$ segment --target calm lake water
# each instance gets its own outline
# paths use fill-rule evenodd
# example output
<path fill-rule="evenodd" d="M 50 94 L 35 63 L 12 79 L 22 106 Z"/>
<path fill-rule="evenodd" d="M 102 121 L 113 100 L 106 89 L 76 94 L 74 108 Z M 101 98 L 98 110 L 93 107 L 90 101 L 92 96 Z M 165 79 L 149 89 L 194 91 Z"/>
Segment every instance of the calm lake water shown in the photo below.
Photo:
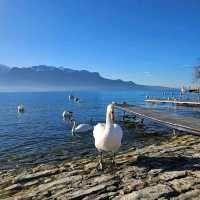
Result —
<path fill-rule="evenodd" d="M 200 110 L 196 108 L 172 107 L 164 105 L 160 106 L 156 105 L 149 105 L 144 102 L 145 95 L 158 96 L 162 95 L 162 91 L 157 90 L 155 91 L 143 91 L 134 90 L 136 91 L 94 92 L 81 91 L 72 93 L 83 101 L 79 105 L 79 103 L 70 102 L 68 99 L 69 92 L 51 92 L 17 93 L 0 93 L 0 169 L 13 168 L 24 166 L 28 166 L 36 163 L 55 162 L 64 159 L 72 159 L 74 158 L 88 156 L 92 154 L 98 154 L 94 146 L 92 136 L 88 134 L 80 137 L 72 137 L 71 132 L 71 126 L 63 121 L 62 116 L 63 109 L 67 109 L 74 112 L 75 119 L 80 123 L 89 123 L 91 118 L 93 119 L 93 124 L 105 121 L 105 115 L 106 105 L 112 101 L 120 103 L 125 101 L 128 103 L 147 107 L 151 107 L 161 111 L 170 112 L 179 115 L 200 117 Z M 123 140 L 123 147 L 125 150 L 129 146 L 142 145 L 143 141 L 134 140 L 134 133 L 130 134 L 125 133 Z M 19 103 L 23 103 L 25 106 L 26 112 L 21 114 L 17 113 L 16 108 Z M 147 128 L 158 127 L 155 124 L 151 123 Z"/>

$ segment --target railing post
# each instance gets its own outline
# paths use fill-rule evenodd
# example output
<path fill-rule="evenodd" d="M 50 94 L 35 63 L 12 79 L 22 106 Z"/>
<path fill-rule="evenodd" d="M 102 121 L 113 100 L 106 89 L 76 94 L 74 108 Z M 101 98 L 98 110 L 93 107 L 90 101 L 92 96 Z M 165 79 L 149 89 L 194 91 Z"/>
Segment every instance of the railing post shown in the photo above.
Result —
<path fill-rule="evenodd" d="M 122 120 L 123 118 L 123 123 L 125 120 L 125 114 L 126 112 L 124 110 L 123 116 Z"/>

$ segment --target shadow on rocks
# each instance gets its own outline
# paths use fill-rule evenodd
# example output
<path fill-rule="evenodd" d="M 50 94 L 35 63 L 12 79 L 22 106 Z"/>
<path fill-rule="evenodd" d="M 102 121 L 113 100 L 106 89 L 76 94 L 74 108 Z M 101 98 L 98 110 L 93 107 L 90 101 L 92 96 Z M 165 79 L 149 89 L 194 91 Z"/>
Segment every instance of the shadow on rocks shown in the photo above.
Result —
<path fill-rule="evenodd" d="M 190 170 L 200 170 L 200 158 L 193 158 L 181 156 L 177 157 L 155 157 L 143 156 L 139 156 L 136 161 L 131 164 L 136 165 L 139 167 L 143 167 L 151 169 L 159 169 L 157 168 L 163 169 L 167 171 L 171 171 Z"/>

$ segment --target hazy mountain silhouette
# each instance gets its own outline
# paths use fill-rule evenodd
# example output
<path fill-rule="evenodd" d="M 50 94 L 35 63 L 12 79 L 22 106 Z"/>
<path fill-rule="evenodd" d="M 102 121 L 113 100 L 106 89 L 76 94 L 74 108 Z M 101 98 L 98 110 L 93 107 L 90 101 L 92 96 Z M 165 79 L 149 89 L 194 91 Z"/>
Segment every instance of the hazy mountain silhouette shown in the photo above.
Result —
<path fill-rule="evenodd" d="M 0 64 L 0 72 L 10 71 L 9 70 L 11 69 L 7 66 L 2 64 Z"/>
<path fill-rule="evenodd" d="M 4 65 L 0 65 L 0 89 L 19 90 L 56 90 L 79 89 L 125 89 L 144 88 L 145 86 L 135 84 L 135 83 L 130 81 L 114 80 L 109 79 L 102 77 L 99 73 L 95 72 L 91 72 L 84 70 L 75 70 L 62 67 L 57 67 L 41 65 L 24 68 L 14 67 L 10 68 L 10 67 Z"/>

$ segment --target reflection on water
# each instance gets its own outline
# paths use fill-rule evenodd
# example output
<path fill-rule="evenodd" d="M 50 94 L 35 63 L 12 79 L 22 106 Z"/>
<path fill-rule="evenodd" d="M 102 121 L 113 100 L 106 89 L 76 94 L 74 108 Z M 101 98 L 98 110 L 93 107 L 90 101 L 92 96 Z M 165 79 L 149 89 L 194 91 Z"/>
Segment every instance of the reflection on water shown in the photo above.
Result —
<path fill-rule="evenodd" d="M 94 92 L 74 92 L 74 95 L 78 96 L 83 101 L 80 103 L 69 102 L 68 97 L 69 92 L 56 92 L 22 93 L 0 93 L 0 164 L 1 162 L 0 168 L 14 167 L 42 162 L 57 161 L 64 159 L 69 159 L 86 156 L 97 153 L 93 143 L 92 133 L 81 137 L 72 137 L 71 132 L 71 126 L 62 120 L 62 113 L 64 109 L 66 109 L 74 112 L 75 118 L 79 123 L 89 123 L 92 117 L 94 126 L 98 122 L 105 121 L 105 109 L 107 104 L 113 101 L 118 103 L 126 101 L 128 103 L 153 108 L 162 111 L 175 113 L 179 115 L 200 117 L 200 108 L 187 108 L 164 105 L 155 105 L 147 104 L 143 101 L 146 95 L 158 96 L 161 95 L 161 91 L 136 91 Z M 132 133 L 124 133 L 122 150 L 124 150 L 129 146 L 139 146 L 144 144 L 144 140 L 140 137 L 136 139 L 134 130 Z M 17 105 L 20 103 L 24 103 L 26 112 L 24 113 L 17 113 Z M 146 129 L 159 128 L 152 123 Z M 160 130 L 164 131 L 163 127 L 160 127 Z"/>

